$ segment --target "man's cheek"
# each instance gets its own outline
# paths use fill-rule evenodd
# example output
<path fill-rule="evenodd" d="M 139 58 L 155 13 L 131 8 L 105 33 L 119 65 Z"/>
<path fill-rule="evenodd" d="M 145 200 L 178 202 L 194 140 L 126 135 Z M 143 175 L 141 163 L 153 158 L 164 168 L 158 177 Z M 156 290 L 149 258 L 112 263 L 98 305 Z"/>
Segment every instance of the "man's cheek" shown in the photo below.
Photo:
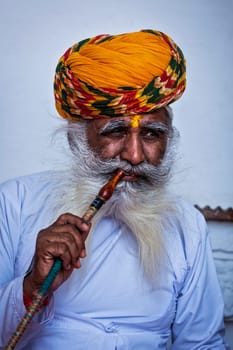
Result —
<path fill-rule="evenodd" d="M 100 155 L 101 156 L 105 159 L 112 159 L 117 157 L 120 156 L 121 151 L 122 147 L 121 143 L 112 141 L 109 142 L 105 144 L 102 144 L 99 149 Z"/>

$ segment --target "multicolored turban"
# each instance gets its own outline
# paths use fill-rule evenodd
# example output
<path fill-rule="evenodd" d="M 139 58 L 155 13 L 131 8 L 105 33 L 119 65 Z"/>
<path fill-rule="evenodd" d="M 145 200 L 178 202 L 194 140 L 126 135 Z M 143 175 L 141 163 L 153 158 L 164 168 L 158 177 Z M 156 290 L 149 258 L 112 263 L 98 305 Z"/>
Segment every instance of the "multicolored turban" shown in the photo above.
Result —
<path fill-rule="evenodd" d="M 59 61 L 56 70 L 54 85 L 55 98 L 57 111 L 62 117 L 73 120 L 114 117 L 125 115 L 133 115 L 152 112 L 173 102 L 179 98 L 185 90 L 186 76 L 185 60 L 181 50 L 170 37 L 161 32 L 153 30 L 142 30 L 142 31 L 116 35 L 100 35 L 79 42 L 68 49 Z"/>

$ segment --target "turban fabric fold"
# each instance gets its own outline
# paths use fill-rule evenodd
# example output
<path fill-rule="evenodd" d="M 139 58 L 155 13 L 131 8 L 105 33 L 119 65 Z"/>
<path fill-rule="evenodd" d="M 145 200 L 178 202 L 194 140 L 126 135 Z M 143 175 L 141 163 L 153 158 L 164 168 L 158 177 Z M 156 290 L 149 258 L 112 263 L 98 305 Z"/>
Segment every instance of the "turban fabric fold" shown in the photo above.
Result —
<path fill-rule="evenodd" d="M 62 117 L 73 120 L 115 117 L 125 115 L 133 115 L 152 112 L 177 100 L 184 93 L 186 81 L 186 73 L 185 60 L 181 50 L 170 37 L 161 32 L 153 30 L 142 30 L 142 31 L 116 35 L 103 34 L 78 42 L 66 51 L 59 61 L 56 70 L 54 84 L 54 92 L 57 111 Z"/>

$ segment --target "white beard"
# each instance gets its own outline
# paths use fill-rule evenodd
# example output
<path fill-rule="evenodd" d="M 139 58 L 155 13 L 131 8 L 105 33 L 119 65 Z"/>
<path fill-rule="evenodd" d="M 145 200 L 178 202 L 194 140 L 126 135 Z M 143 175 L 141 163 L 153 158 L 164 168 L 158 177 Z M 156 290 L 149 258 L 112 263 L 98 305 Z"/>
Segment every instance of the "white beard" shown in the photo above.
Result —
<path fill-rule="evenodd" d="M 96 222 L 100 221 L 103 217 L 110 216 L 116 219 L 119 223 L 126 226 L 136 239 L 138 246 L 138 255 L 146 275 L 151 279 L 159 275 L 160 266 L 164 255 L 163 240 L 163 232 L 164 228 L 163 219 L 164 215 L 174 211 L 173 199 L 168 193 L 166 187 L 171 174 L 170 173 L 171 166 L 174 158 L 174 140 L 178 136 L 175 131 L 172 138 L 168 142 L 167 150 L 161 164 L 157 167 L 148 166 L 148 173 L 152 171 L 156 170 L 152 179 L 147 179 L 137 182 L 120 182 L 117 187 L 112 196 L 97 213 L 92 221 L 92 232 Z M 74 156 L 74 163 L 72 169 L 63 174 L 66 179 L 59 182 L 59 187 L 63 189 L 62 192 L 58 191 L 56 215 L 66 212 L 70 212 L 81 217 L 86 211 L 104 184 L 109 180 L 113 173 L 118 168 L 122 168 L 129 171 L 129 165 L 124 162 L 114 161 L 116 160 L 103 161 L 96 156 L 88 147 L 85 135 L 85 124 L 75 128 L 76 125 L 72 123 L 68 132 L 72 132 L 71 139 L 71 146 Z M 136 171 L 140 172 L 141 168 L 140 165 Z M 72 139 L 75 134 L 76 140 Z"/>

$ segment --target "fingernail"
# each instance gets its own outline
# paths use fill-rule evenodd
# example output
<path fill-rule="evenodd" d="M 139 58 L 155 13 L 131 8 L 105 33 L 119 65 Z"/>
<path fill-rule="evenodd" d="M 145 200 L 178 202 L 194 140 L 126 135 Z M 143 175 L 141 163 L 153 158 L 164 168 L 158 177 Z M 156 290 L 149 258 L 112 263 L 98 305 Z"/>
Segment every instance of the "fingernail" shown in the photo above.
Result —
<path fill-rule="evenodd" d="M 85 230 L 89 229 L 89 225 L 87 223 L 83 222 L 82 225 L 82 229 Z"/>
<path fill-rule="evenodd" d="M 86 256 L 86 251 L 84 248 L 80 253 L 80 257 L 83 258 L 87 257 Z"/>
<path fill-rule="evenodd" d="M 81 266 L 81 264 L 80 260 L 77 260 L 76 264 L 76 268 L 80 268 Z"/>

